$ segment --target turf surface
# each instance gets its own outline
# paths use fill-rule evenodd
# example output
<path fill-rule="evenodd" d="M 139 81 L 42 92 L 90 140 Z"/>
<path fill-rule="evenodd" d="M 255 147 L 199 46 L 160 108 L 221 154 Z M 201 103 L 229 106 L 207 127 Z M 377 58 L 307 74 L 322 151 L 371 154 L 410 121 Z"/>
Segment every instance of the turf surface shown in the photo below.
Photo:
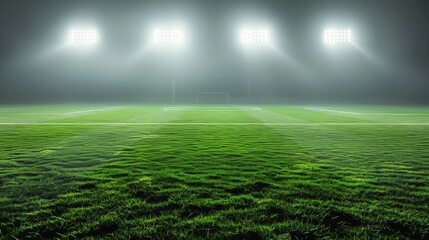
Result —
<path fill-rule="evenodd" d="M 350 239 L 429 239 L 429 109 L 414 107 L 327 106 L 323 107 L 279 106 L 252 107 L 236 106 L 199 107 L 121 106 L 60 105 L 56 106 L 2 106 L 0 112 L 0 238 L 11 239 L 89 238 L 146 239 Z"/>

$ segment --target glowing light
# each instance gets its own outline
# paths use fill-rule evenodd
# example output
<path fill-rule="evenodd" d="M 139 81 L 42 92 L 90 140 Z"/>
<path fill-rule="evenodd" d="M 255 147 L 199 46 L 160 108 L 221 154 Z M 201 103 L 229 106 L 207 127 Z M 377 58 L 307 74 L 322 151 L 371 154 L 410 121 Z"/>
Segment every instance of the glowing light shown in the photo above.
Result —
<path fill-rule="evenodd" d="M 97 30 L 92 29 L 78 30 L 75 29 L 71 31 L 71 33 L 70 37 L 72 42 L 76 44 L 93 44 L 97 43 L 99 39 L 99 35 Z"/>
<path fill-rule="evenodd" d="M 347 29 L 348 30 L 330 29 L 328 29 L 324 31 L 324 37 L 323 35 L 324 41 L 325 43 L 330 44 L 346 43 L 350 43 L 352 39 L 352 35 L 351 30 Z"/>
<path fill-rule="evenodd" d="M 264 43 L 268 42 L 268 31 L 265 29 L 259 29 L 257 30 L 242 30 L 240 34 L 240 41 L 243 43 Z"/>
<path fill-rule="evenodd" d="M 154 33 L 154 41 L 158 43 L 178 43 L 183 42 L 184 38 L 184 34 L 182 30 L 178 29 L 171 29 L 169 30 L 156 30 Z"/>

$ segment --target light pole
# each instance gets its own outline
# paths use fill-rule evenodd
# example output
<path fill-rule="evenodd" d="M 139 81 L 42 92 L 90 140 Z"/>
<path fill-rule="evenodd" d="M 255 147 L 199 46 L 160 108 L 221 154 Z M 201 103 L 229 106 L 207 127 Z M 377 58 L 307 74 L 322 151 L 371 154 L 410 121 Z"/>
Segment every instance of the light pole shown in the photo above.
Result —
<path fill-rule="evenodd" d="M 178 29 L 159 29 L 161 30 L 156 30 L 154 33 L 154 39 L 155 43 L 160 44 L 165 44 L 169 46 L 172 46 L 177 45 L 182 43 L 184 39 L 184 34 L 182 30 Z M 176 75 L 175 60 L 173 60 L 172 79 L 172 99 L 174 105 L 176 102 Z"/>
<path fill-rule="evenodd" d="M 245 47 L 250 46 L 267 44 L 268 42 L 268 30 L 264 28 L 259 28 L 261 29 L 249 29 L 241 30 L 240 35 L 240 41 Z M 251 86 L 251 81 L 249 77 L 248 79 L 247 94 L 248 101 L 250 104 Z"/>

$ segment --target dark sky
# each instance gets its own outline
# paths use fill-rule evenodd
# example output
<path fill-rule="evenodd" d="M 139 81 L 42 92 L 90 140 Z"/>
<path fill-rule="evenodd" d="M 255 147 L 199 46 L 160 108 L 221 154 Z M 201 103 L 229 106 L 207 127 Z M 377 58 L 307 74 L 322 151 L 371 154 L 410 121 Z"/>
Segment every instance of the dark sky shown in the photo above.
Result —
<path fill-rule="evenodd" d="M 176 75 L 177 101 L 181 103 L 193 102 L 197 91 L 223 91 L 230 92 L 233 103 L 247 103 L 247 85 L 250 80 L 251 92 L 250 103 L 322 103 L 326 102 L 391 104 L 429 104 L 429 2 L 412 0 L 341 0 L 333 1 L 323 0 L 269 1 L 116 1 L 2 0 L 0 4 L 0 103 L 70 102 L 75 101 L 169 103 L 172 99 L 172 76 Z M 168 26 L 179 25 L 185 28 L 187 46 L 182 49 L 159 49 L 147 47 L 153 26 Z M 65 46 L 65 37 L 71 27 L 96 27 L 101 37 L 98 45 L 90 49 Z M 272 36 L 270 46 L 255 46 L 251 49 L 246 49 L 237 44 L 237 36 L 242 26 L 251 27 L 268 27 Z M 326 47 L 321 38 L 325 27 L 352 28 L 354 44 L 335 47 Z"/>

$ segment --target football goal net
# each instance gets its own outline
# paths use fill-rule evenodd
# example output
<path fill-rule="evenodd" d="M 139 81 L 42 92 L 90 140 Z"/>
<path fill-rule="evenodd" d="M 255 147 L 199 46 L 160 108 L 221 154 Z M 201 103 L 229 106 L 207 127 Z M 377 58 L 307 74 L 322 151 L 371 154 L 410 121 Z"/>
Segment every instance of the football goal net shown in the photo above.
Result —
<path fill-rule="evenodd" d="M 196 92 L 196 94 L 195 98 L 196 104 L 229 104 L 231 100 L 231 98 L 229 92 Z"/>

